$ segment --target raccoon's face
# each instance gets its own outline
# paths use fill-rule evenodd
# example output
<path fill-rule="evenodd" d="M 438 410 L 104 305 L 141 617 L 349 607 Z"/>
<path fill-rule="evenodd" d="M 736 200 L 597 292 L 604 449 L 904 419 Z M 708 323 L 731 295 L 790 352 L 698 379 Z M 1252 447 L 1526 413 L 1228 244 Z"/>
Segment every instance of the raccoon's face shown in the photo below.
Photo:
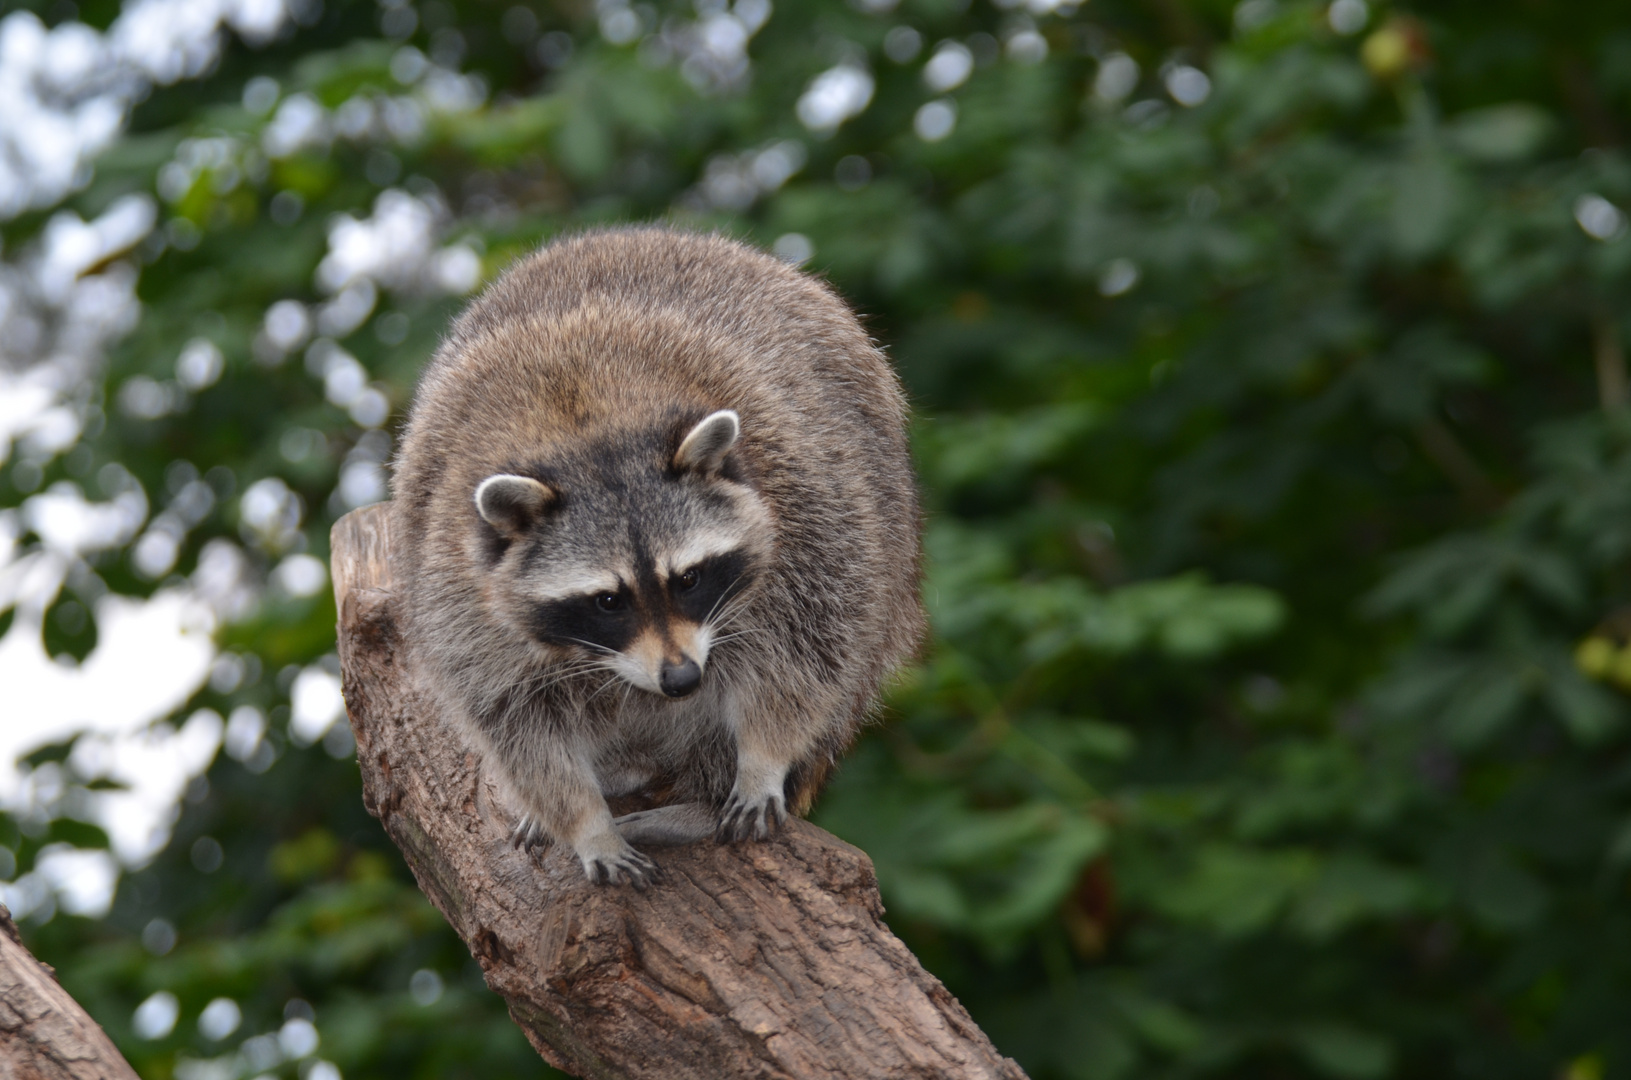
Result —
<path fill-rule="evenodd" d="M 678 699 L 701 686 L 711 650 L 729 631 L 769 547 L 770 516 L 757 494 L 739 479 L 730 457 L 740 431 L 738 414 L 724 409 L 691 426 L 633 434 L 585 447 L 574 456 L 527 470 L 537 475 L 499 474 L 485 479 L 475 491 L 475 507 L 490 530 L 488 549 L 494 586 L 489 595 L 510 622 L 554 654 L 576 655 L 586 666 L 610 669 L 633 686 Z"/>

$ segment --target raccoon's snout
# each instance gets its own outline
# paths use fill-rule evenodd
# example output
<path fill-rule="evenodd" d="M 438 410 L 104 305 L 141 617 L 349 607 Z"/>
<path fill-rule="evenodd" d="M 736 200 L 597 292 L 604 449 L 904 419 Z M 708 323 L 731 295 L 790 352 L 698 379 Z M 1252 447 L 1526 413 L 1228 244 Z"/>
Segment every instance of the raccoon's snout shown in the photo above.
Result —
<path fill-rule="evenodd" d="M 681 664 L 664 663 L 659 674 L 659 685 L 665 695 L 672 698 L 679 698 L 687 696 L 696 690 L 702 680 L 702 671 L 698 663 L 686 657 Z"/>

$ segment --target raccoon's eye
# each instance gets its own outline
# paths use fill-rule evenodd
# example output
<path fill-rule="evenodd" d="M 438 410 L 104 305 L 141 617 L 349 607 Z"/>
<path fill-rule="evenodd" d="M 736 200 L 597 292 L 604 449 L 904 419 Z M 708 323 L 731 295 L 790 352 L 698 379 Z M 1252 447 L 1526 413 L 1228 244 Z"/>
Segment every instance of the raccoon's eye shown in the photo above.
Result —
<path fill-rule="evenodd" d="M 613 612 L 623 609 L 623 600 L 620 594 L 608 592 L 596 596 L 594 601 L 597 608 L 605 612 Z"/>
<path fill-rule="evenodd" d="M 681 574 L 677 580 L 679 587 L 683 590 L 690 590 L 696 587 L 700 579 L 700 571 L 694 568 Z"/>

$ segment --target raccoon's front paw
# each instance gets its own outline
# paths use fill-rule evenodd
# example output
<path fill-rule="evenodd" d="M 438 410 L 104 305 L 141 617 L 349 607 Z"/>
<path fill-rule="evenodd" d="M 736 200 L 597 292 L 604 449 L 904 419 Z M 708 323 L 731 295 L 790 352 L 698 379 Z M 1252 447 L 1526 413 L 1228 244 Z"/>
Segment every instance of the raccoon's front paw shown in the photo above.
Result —
<path fill-rule="evenodd" d="M 785 797 L 780 790 L 767 791 L 751 797 L 738 790 L 734 790 L 721 815 L 715 833 L 716 842 L 724 843 L 748 839 L 764 839 L 786 822 L 787 815 Z"/>
<path fill-rule="evenodd" d="M 591 882 L 598 885 L 619 884 L 626 882 L 642 893 L 649 885 L 661 882 L 662 874 L 660 867 L 648 857 L 631 846 L 614 831 L 609 831 L 578 845 L 577 851 L 586 875 Z"/>
<path fill-rule="evenodd" d="M 511 844 L 513 848 L 530 852 L 549 844 L 549 835 L 539 823 L 529 815 L 521 818 L 514 827 L 511 834 Z"/>

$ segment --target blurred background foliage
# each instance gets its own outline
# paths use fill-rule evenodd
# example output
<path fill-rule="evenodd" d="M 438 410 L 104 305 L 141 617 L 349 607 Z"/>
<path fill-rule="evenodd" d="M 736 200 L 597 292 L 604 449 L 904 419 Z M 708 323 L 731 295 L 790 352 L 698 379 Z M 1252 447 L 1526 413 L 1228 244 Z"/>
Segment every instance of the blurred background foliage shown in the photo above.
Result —
<path fill-rule="evenodd" d="M 106 596 L 194 595 L 212 603 L 218 657 L 178 712 L 220 755 L 186 786 L 168 846 L 120 872 L 109 910 L 77 914 L 42 888 L 37 859 L 108 846 L 88 807 L 112 782 L 67 742 L 25 761 L 29 795 L 0 820 L 0 864 L 28 940 L 148 1078 L 547 1076 L 363 807 L 344 723 L 331 729 L 334 619 L 320 562 L 336 515 L 380 497 L 393 426 L 459 298 L 543 240 L 588 225 L 665 219 L 750 239 L 831 279 L 892 354 L 915 402 L 934 640 L 840 771 L 814 818 L 874 856 L 891 924 L 1032 1077 L 1631 1077 L 1631 727 L 1631 428 L 1624 357 L 1631 193 L 1631 23 L 1618 3 L 1151 0 L 664 0 L 308 0 L 289 6 L 201 2 L 215 50 L 130 90 L 127 123 L 62 193 L 11 206 L 3 250 L 49 323 L 52 281 L 125 287 L 140 304 L 61 390 L 71 431 L 19 442 L 0 478 L 10 559 L 51 547 L 51 499 L 128 510 L 100 545 L 80 545 L 29 631 L 69 668 L 94 654 Z M 14 42 L 132 17 L 112 0 L 24 0 Z M 88 256 L 60 256 L 62 237 L 86 236 Z M 13 337 L 10 371 L 32 362 Z"/>

